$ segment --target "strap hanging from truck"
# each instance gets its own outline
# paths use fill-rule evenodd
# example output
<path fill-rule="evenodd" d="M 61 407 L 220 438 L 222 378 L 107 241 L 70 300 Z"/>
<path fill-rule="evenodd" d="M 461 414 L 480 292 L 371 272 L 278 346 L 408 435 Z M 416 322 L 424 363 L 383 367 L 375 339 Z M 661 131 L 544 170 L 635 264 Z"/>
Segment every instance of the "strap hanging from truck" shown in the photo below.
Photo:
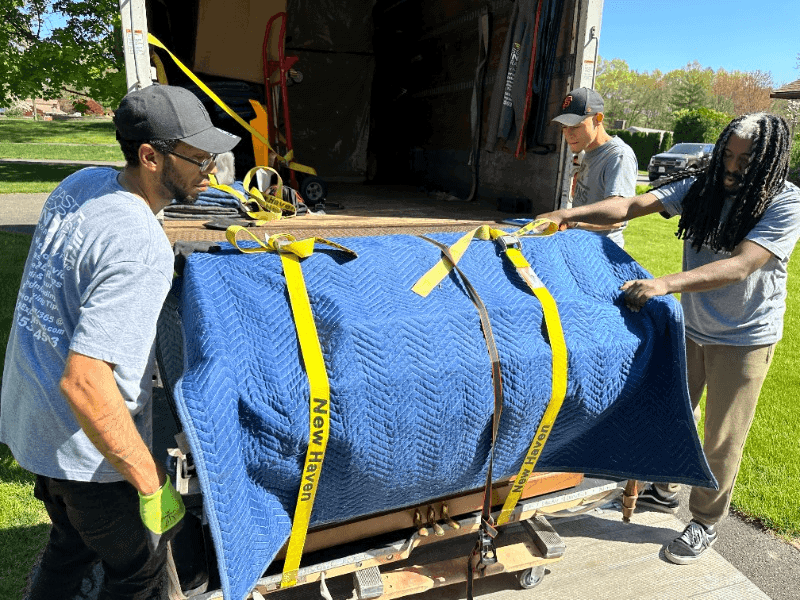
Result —
<path fill-rule="evenodd" d="M 299 259 L 311 256 L 317 243 L 323 243 L 357 257 L 356 253 L 336 243 L 319 238 L 310 238 L 299 241 L 289 234 L 272 235 L 265 244 L 244 227 L 232 226 L 226 230 L 226 237 L 231 244 L 243 253 L 253 253 L 270 251 L 279 253 L 286 280 L 292 313 L 296 328 L 301 352 L 309 382 L 309 442 L 301 478 L 291 532 L 285 557 L 281 587 L 290 587 L 295 585 L 322 467 L 329 435 L 330 419 L 330 387 L 320 344 Z M 254 247 L 240 247 L 236 238 L 240 230 L 246 233 L 259 244 Z"/>
<path fill-rule="evenodd" d="M 254 128 L 237 114 L 206 85 L 187 67 L 160 41 L 148 32 L 148 42 L 152 45 L 164 50 L 181 70 L 221 108 L 238 123 L 267 147 L 274 152 L 266 137 Z M 276 153 L 277 159 L 286 164 L 289 169 L 306 173 L 312 175 L 317 175 L 316 170 L 311 167 L 299 164 L 293 161 L 293 151 L 290 150 L 285 156 Z"/>
<path fill-rule="evenodd" d="M 481 131 L 485 73 L 488 57 L 490 40 L 489 23 L 489 5 L 484 5 L 481 9 L 478 19 L 478 62 L 476 67 L 470 111 L 471 133 L 472 137 L 471 146 L 468 162 L 472 175 L 471 189 L 465 201 L 474 201 L 478 186 L 479 151 Z"/>
<path fill-rule="evenodd" d="M 533 82 L 537 56 L 538 39 L 540 28 L 540 19 L 542 10 L 542 6 L 545 0 L 539 0 L 537 8 L 533 30 L 533 40 L 531 46 L 531 51 L 522 120 L 517 132 L 517 141 L 515 151 L 515 158 L 525 157 L 525 151 L 526 131 L 530 113 L 533 90 Z"/>

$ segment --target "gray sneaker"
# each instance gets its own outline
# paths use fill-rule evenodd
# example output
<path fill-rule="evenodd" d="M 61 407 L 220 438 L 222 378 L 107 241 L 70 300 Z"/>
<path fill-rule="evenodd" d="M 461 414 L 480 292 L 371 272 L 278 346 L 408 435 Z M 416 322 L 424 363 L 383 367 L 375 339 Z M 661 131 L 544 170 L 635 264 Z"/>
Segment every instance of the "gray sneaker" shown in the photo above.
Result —
<path fill-rule="evenodd" d="M 668 560 L 676 564 L 689 564 L 700 558 L 704 552 L 714 544 L 717 539 L 718 535 L 714 526 L 710 526 L 706 527 L 695 521 L 690 521 L 681 536 L 675 539 L 665 550 L 665 555 Z"/>
<path fill-rule="evenodd" d="M 668 494 L 662 494 L 653 484 L 649 484 L 638 494 L 637 507 L 639 507 L 675 514 L 679 507 L 678 493 Z"/>

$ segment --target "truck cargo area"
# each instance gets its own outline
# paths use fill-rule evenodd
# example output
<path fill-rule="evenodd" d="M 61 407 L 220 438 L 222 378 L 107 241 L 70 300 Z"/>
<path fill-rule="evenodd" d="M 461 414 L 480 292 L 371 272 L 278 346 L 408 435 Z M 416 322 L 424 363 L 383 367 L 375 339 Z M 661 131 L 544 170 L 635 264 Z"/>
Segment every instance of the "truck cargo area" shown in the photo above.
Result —
<path fill-rule="evenodd" d="M 293 0 L 248 1 L 183 0 L 167 3 L 147 1 L 147 28 L 241 118 L 248 122 L 256 116 L 250 101 L 257 101 L 272 112 L 271 142 L 279 156 L 291 149 L 293 160 L 311 167 L 330 185 L 329 200 L 366 217 L 383 210 L 370 183 L 420 191 L 427 203 L 409 202 L 409 207 L 430 217 L 457 218 L 473 209 L 455 205 L 437 205 L 434 198 L 482 199 L 487 207 L 529 215 L 553 209 L 564 196 L 567 151 L 558 126 L 549 122 L 568 90 L 593 83 L 602 4 L 599 0 L 481 1 L 471 0 L 349 2 L 307 5 Z M 216 125 L 243 137 L 235 151 L 237 179 L 256 165 L 250 133 L 226 113 L 160 49 L 154 48 L 165 82 L 190 88 L 207 106 Z M 286 71 L 285 98 L 278 80 L 279 55 L 292 69 Z M 296 176 L 301 187 L 304 174 L 283 172 L 287 184 Z M 367 189 L 360 193 L 339 184 L 360 184 Z M 403 204 L 409 196 L 392 195 Z M 285 14 L 283 19 L 269 21 L 277 14 Z"/>

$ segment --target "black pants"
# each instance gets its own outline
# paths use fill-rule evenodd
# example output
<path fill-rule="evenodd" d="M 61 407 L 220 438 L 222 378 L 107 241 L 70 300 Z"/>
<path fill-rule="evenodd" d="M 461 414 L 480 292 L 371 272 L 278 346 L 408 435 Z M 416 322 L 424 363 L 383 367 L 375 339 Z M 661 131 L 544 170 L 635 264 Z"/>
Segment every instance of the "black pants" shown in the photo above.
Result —
<path fill-rule="evenodd" d="M 155 552 L 150 549 L 147 542 L 146 531 L 139 514 L 139 501 L 137 491 L 128 482 L 100 483 L 69 481 L 37 476 L 34 492 L 35 497 L 43 502 L 52 522 L 50 536 L 39 566 L 31 584 L 29 600 L 51 600 L 55 598 L 71 598 L 78 590 L 84 576 L 97 560 L 102 560 L 105 576 L 98 600 L 145 600 L 155 592 L 165 576 L 166 554 L 166 543 L 161 543 Z"/>

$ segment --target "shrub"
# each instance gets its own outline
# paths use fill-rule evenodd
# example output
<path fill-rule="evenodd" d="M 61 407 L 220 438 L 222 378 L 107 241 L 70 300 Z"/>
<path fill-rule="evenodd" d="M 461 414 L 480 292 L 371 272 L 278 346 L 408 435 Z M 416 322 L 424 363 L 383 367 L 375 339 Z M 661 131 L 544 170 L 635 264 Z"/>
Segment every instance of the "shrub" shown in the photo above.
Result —
<path fill-rule="evenodd" d="M 685 142 L 696 142 L 715 143 L 722 131 L 734 117 L 725 113 L 706 108 L 678 110 L 675 114 L 675 124 L 673 128 L 673 135 L 674 143 Z"/>
<path fill-rule="evenodd" d="M 659 153 L 665 152 L 672 147 L 673 143 L 673 133 L 668 131 L 663 135 L 659 149 Z"/>
<path fill-rule="evenodd" d="M 606 131 L 611 135 L 616 135 L 631 147 L 636 155 L 639 169 L 644 170 L 646 169 L 651 157 L 660 151 L 661 141 L 661 133 L 630 132 L 626 130 L 610 130 Z"/>
<path fill-rule="evenodd" d="M 794 183 L 800 186 L 800 133 L 798 133 L 794 139 L 790 155 L 790 162 L 788 179 Z"/>
<path fill-rule="evenodd" d="M 74 110 L 86 115 L 95 115 L 99 116 L 103 115 L 105 111 L 101 105 L 92 99 L 82 99 L 74 102 Z"/>

